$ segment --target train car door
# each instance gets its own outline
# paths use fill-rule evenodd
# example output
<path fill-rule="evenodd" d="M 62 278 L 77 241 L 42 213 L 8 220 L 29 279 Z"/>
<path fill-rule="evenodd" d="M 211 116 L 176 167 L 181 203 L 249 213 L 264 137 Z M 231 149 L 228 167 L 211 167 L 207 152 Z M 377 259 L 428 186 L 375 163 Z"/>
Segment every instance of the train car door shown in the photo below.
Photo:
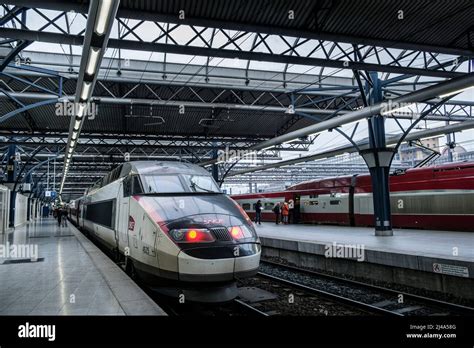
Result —
<path fill-rule="evenodd" d="M 293 201 L 294 200 L 293 222 L 294 224 L 299 223 L 300 219 L 300 215 L 301 211 L 300 206 L 300 195 L 295 193 Z"/>
<path fill-rule="evenodd" d="M 118 197 L 118 203 L 117 226 L 116 237 L 118 240 L 119 250 L 123 251 L 125 247 L 129 246 L 128 236 L 129 222 L 129 210 L 130 192 L 128 192 L 128 186 L 123 184 L 121 181 L 120 185 Z"/>

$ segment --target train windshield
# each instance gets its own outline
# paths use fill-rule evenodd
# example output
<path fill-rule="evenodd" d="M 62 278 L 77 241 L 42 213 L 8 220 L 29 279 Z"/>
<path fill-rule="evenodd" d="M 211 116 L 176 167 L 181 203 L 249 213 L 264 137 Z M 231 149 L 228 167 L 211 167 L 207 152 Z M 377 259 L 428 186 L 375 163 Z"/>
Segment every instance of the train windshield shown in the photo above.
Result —
<path fill-rule="evenodd" d="M 197 175 L 183 175 L 187 185 L 191 190 L 193 192 L 205 192 L 220 193 L 220 190 L 213 179 L 209 176 Z"/>
<path fill-rule="evenodd" d="M 150 194 L 171 193 L 221 193 L 220 189 L 212 178 L 213 177 L 202 175 L 176 174 L 178 175 L 141 175 L 144 193 Z"/>

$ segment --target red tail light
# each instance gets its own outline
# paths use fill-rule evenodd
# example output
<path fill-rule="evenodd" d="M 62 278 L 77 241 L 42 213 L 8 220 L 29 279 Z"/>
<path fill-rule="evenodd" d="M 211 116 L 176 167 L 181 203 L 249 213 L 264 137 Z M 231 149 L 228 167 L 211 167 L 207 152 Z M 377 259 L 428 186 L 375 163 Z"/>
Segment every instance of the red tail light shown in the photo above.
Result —
<path fill-rule="evenodd" d="M 228 227 L 228 230 L 232 237 L 236 240 L 244 239 L 245 238 L 250 238 L 254 236 L 248 227 L 244 225 L 240 225 L 242 226 L 236 226 Z"/>
<path fill-rule="evenodd" d="M 243 234 L 242 230 L 239 226 L 235 226 L 230 228 L 230 232 L 233 238 L 235 239 L 239 239 L 243 238 Z"/>
<path fill-rule="evenodd" d="M 176 242 L 187 243 L 194 243 L 211 242 L 216 241 L 208 229 L 174 229 L 169 232 L 171 236 Z"/>

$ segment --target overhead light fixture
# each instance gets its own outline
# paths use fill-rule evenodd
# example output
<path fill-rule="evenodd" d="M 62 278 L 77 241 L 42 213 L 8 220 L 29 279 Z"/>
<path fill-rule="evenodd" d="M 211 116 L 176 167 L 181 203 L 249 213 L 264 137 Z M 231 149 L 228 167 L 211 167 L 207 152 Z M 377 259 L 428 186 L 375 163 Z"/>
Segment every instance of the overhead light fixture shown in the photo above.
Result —
<path fill-rule="evenodd" d="M 85 73 L 89 75 L 93 75 L 97 72 L 97 67 L 100 55 L 100 48 L 96 48 L 92 47 L 90 52 L 88 61 L 86 66 Z"/>
<path fill-rule="evenodd" d="M 87 81 L 83 83 L 82 89 L 80 97 L 81 97 L 81 100 L 86 101 L 89 99 L 91 90 L 91 82 L 87 82 Z"/>
<path fill-rule="evenodd" d="M 78 133 L 77 131 L 73 131 L 72 135 L 71 136 L 71 140 L 75 140 L 74 141 L 77 139 Z"/>
<path fill-rule="evenodd" d="M 74 147 L 74 146 L 76 142 L 75 140 L 71 140 L 70 145 L 70 147 Z"/>
<path fill-rule="evenodd" d="M 447 93 L 439 96 L 440 98 L 444 98 L 450 96 L 461 93 L 467 90 L 474 88 L 474 86 L 470 86 L 468 87 L 454 91 L 450 92 Z"/>
<path fill-rule="evenodd" d="M 82 118 L 84 116 L 84 112 L 86 108 L 86 103 L 79 103 L 78 109 L 77 111 L 76 118 Z"/>
<path fill-rule="evenodd" d="M 98 35 L 102 35 L 105 33 L 107 25 L 109 21 L 111 9 L 113 4 L 113 0 L 101 0 L 99 3 L 99 8 L 97 14 L 95 25 L 95 31 Z"/>
<path fill-rule="evenodd" d="M 76 120 L 74 126 L 74 130 L 78 130 L 81 123 L 81 120 Z"/>

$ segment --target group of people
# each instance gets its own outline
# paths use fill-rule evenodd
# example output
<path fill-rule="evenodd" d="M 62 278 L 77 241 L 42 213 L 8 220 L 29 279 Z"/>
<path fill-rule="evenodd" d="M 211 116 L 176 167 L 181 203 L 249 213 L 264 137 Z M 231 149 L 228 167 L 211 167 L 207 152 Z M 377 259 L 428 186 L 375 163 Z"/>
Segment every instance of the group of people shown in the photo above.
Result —
<path fill-rule="evenodd" d="M 58 226 L 61 227 L 61 226 L 66 227 L 67 225 L 67 210 L 63 208 L 57 208 L 53 211 L 53 215 L 58 221 Z"/>
<path fill-rule="evenodd" d="M 276 224 L 281 224 L 279 223 L 288 224 L 289 221 L 294 219 L 294 201 L 290 199 L 289 201 L 279 202 L 276 203 L 273 208 L 273 211 L 275 215 L 275 220 Z M 255 206 L 255 210 L 256 216 L 255 223 L 261 224 L 261 220 L 262 206 L 261 200 L 258 200 Z"/>

